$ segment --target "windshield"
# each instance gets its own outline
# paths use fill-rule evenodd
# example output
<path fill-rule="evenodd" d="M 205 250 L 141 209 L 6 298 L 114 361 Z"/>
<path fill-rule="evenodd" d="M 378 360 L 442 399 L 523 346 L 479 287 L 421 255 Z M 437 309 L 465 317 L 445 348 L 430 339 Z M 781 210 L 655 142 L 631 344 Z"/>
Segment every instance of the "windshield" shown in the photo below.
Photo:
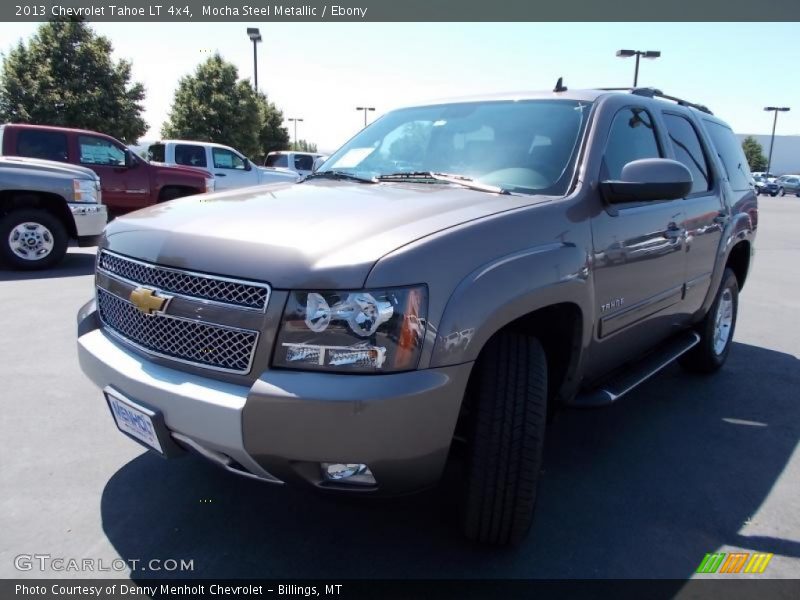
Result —
<path fill-rule="evenodd" d="M 391 112 L 363 130 L 328 159 L 318 173 L 337 172 L 369 179 L 397 173 L 447 173 L 466 177 L 513 192 L 555 195 L 563 195 L 567 190 L 580 139 L 588 118 L 590 103 L 570 100 L 529 100 L 475 102 L 408 108 Z M 431 183 L 446 183 L 432 179 Z"/>

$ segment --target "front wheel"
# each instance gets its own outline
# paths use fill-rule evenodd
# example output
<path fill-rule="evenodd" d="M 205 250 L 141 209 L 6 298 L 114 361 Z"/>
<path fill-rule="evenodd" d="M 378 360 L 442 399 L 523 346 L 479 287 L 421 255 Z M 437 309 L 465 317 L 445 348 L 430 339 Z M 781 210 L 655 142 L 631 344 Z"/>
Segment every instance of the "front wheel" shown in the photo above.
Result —
<path fill-rule="evenodd" d="M 532 523 L 537 493 L 537 486 L 541 465 L 547 410 L 547 360 L 544 350 L 536 338 L 520 334 L 507 332 L 498 334 L 486 345 L 476 366 L 473 416 L 463 513 L 464 532 L 469 539 L 497 545 L 518 543 L 524 539 Z"/>
<path fill-rule="evenodd" d="M 711 373 L 719 369 L 724 363 L 727 358 L 734 333 L 738 309 L 738 296 L 739 290 L 737 278 L 731 268 L 726 268 L 715 300 L 706 316 L 698 325 L 696 330 L 701 338 L 697 345 L 678 359 L 680 365 L 688 371 L 700 373 Z"/>
<path fill-rule="evenodd" d="M 780 188 L 778 192 L 779 196 L 783 197 L 784 195 L 785 197 L 785 190 L 784 188 Z"/>
<path fill-rule="evenodd" d="M 62 222 L 49 212 L 37 209 L 23 209 L 12 211 L 0 219 L 0 259 L 7 265 L 18 270 L 32 270 L 48 268 L 59 262 L 65 255 L 68 243 L 68 235 Z"/>

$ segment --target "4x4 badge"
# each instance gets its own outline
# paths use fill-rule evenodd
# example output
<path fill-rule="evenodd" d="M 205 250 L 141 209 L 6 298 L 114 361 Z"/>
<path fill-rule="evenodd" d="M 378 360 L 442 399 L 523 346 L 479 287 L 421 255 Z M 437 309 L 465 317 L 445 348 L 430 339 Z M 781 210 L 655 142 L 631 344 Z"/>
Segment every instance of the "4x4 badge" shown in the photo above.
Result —
<path fill-rule="evenodd" d="M 129 299 L 134 306 L 142 312 L 148 315 L 154 315 L 164 313 L 172 297 L 167 297 L 159 296 L 155 290 L 148 288 L 138 287 L 131 292 Z"/>

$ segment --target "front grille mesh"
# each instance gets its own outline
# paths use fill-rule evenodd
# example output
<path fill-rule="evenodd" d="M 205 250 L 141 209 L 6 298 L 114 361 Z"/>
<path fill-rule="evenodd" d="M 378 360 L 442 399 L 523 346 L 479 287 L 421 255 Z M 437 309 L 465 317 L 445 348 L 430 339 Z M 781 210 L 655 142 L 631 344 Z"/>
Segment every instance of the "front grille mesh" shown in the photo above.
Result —
<path fill-rule="evenodd" d="M 257 332 L 232 328 L 158 315 L 147 316 L 133 305 L 102 289 L 97 289 L 97 301 L 100 317 L 106 327 L 147 350 L 163 356 L 209 367 L 240 373 L 249 372 L 258 337 Z"/>
<path fill-rule="evenodd" d="M 178 270 L 127 259 L 117 255 L 102 251 L 99 260 L 98 269 L 142 285 L 151 286 L 164 291 L 252 309 L 265 310 L 269 295 L 269 287 L 265 285 L 251 284 L 185 272 Z"/>

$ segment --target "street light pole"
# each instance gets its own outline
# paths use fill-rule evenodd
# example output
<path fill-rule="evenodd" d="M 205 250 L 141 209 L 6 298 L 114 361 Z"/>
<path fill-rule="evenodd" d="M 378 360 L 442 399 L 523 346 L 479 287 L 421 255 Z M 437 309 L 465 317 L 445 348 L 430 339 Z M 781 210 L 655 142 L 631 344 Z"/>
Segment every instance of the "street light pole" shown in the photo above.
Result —
<path fill-rule="evenodd" d="M 770 143 L 767 168 L 766 172 L 768 177 L 771 172 L 771 162 L 773 151 L 774 140 L 776 129 L 777 120 L 778 112 L 787 112 L 791 109 L 788 107 L 765 107 L 763 111 L 768 111 L 774 112 L 773 126 L 772 131 Z"/>
<path fill-rule="evenodd" d="M 635 89 L 638 85 L 638 79 L 640 60 L 641 57 L 648 59 L 654 59 L 660 57 L 661 53 L 660 51 L 651 51 L 629 50 L 622 49 L 616 52 L 616 57 L 625 58 L 635 56 L 635 69 L 633 86 Z"/>
<path fill-rule="evenodd" d="M 253 44 L 253 51 L 254 73 L 254 90 L 258 91 L 258 81 L 257 58 L 257 44 L 262 41 L 262 37 L 258 28 L 247 28 L 247 33 L 249 38 Z"/>
<path fill-rule="evenodd" d="M 370 111 L 375 111 L 375 107 L 368 107 L 364 106 L 366 107 L 356 107 L 357 112 L 358 111 L 364 111 L 364 127 L 368 126 L 367 125 L 367 112 Z"/>
<path fill-rule="evenodd" d="M 299 122 L 303 122 L 303 118 L 288 118 L 287 121 L 295 123 L 294 124 L 294 142 L 295 150 L 298 150 L 297 144 L 298 140 L 297 135 L 297 123 Z"/>

